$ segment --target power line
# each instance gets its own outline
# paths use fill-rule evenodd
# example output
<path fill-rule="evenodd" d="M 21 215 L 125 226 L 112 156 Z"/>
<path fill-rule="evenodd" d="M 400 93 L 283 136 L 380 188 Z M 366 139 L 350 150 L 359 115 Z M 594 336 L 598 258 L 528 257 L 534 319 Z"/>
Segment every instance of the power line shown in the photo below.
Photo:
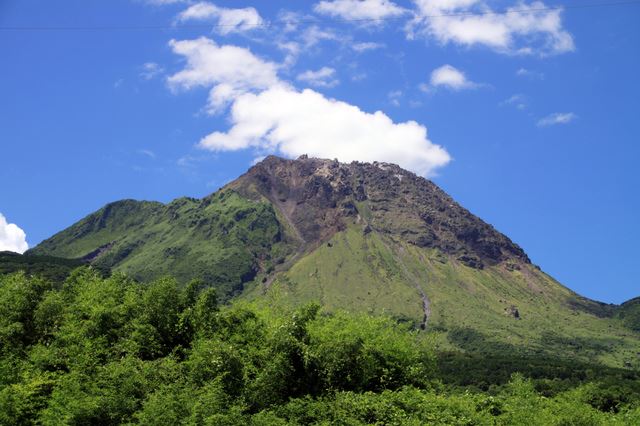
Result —
<path fill-rule="evenodd" d="M 174 24 L 172 25 L 112 25 L 90 26 L 0 26 L 0 31 L 114 31 L 157 30 L 194 29 L 233 28 L 237 26 L 233 24 Z M 579 9 L 617 6 L 634 5 L 640 4 L 640 0 L 630 0 L 626 1 L 594 3 L 520 9 L 508 9 L 500 11 L 466 12 L 451 13 L 428 15 L 419 15 L 418 18 L 429 19 L 452 17 L 460 17 L 515 14 L 522 14 L 556 10 Z M 244 24 L 244 28 L 249 27 L 257 28 L 273 26 L 275 24 L 316 24 L 320 21 L 316 19 L 284 20 L 280 19 L 272 22 L 265 22 L 250 24 Z M 381 22 L 400 17 L 380 18 L 340 19 L 334 19 L 334 21 L 345 23 L 372 22 Z"/>

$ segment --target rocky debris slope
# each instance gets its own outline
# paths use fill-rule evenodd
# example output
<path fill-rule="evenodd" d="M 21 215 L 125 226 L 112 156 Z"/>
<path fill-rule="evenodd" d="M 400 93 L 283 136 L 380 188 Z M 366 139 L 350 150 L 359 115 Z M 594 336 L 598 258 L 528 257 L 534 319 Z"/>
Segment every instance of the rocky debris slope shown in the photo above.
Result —
<path fill-rule="evenodd" d="M 362 223 L 363 232 L 375 231 L 399 238 L 418 246 L 437 249 L 469 266 L 479 269 L 505 261 L 508 267 L 517 269 L 519 264 L 530 262 L 523 250 L 504 235 L 462 207 L 432 182 L 390 163 L 354 163 L 346 164 L 331 160 L 302 157 L 292 160 L 269 156 L 227 187 L 248 198 L 259 199 L 265 198 L 274 204 L 304 244 L 315 246 L 352 223 Z"/>

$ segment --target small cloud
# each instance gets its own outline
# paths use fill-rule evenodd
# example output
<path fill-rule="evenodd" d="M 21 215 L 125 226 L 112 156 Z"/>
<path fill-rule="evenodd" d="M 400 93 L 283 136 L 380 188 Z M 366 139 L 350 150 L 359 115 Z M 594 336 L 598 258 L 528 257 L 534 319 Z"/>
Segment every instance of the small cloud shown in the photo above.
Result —
<path fill-rule="evenodd" d="M 6 218 L 0 212 L 0 251 L 9 251 L 22 254 L 29 248 L 26 239 L 26 234 L 22 229 L 15 224 L 7 222 Z"/>
<path fill-rule="evenodd" d="M 285 68 L 289 68 L 296 63 L 301 50 L 299 43 L 291 41 L 286 42 L 281 42 L 277 43 L 277 47 L 285 53 L 285 57 L 282 66 Z"/>
<path fill-rule="evenodd" d="M 430 79 L 430 83 L 431 87 L 443 87 L 457 91 L 465 89 L 471 89 L 477 87 L 477 84 L 468 80 L 463 72 L 448 64 L 440 67 L 432 71 Z M 427 89 L 426 86 L 421 86 L 421 91 Z"/>
<path fill-rule="evenodd" d="M 316 25 L 312 25 L 305 30 L 301 37 L 304 43 L 307 48 L 312 47 L 322 41 L 336 41 L 340 39 L 334 31 L 330 30 L 322 29 Z"/>
<path fill-rule="evenodd" d="M 213 19 L 217 21 L 216 30 L 219 34 L 226 35 L 235 32 L 244 32 L 258 28 L 265 23 L 255 8 L 251 7 L 234 9 L 230 8 L 219 7 L 212 3 L 206 2 L 199 2 L 192 5 L 178 15 L 177 21 L 182 22 L 193 20 L 204 21 Z"/>
<path fill-rule="evenodd" d="M 382 23 L 385 19 L 401 15 L 408 12 L 389 0 L 336 0 L 330 1 L 324 0 L 314 5 L 314 11 L 317 13 L 347 20 L 365 22 L 377 24 Z"/>
<path fill-rule="evenodd" d="M 547 116 L 539 120 L 536 124 L 540 127 L 546 127 L 561 124 L 567 124 L 577 119 L 577 115 L 572 112 L 566 113 L 554 113 Z"/>
<path fill-rule="evenodd" d="M 116 89 L 120 88 L 124 82 L 124 79 L 120 78 L 113 83 L 113 87 Z"/>
<path fill-rule="evenodd" d="M 150 80 L 163 73 L 164 69 L 156 63 L 152 62 L 148 62 L 143 64 L 141 68 L 140 77 L 146 80 Z"/>
<path fill-rule="evenodd" d="M 358 42 L 360 43 L 355 43 L 351 45 L 351 48 L 355 51 L 359 53 L 383 48 L 385 45 L 381 43 L 371 42 Z"/>
<path fill-rule="evenodd" d="M 509 98 L 505 100 L 500 103 L 500 106 L 512 106 L 516 108 L 517 109 L 522 110 L 526 109 L 527 105 L 527 102 L 525 96 L 521 94 L 514 94 Z"/>
<path fill-rule="evenodd" d="M 351 78 L 352 81 L 357 82 L 365 80 L 368 76 L 365 72 L 361 72 L 353 75 Z"/>
<path fill-rule="evenodd" d="M 393 90 L 395 91 L 390 91 L 387 96 L 388 96 L 389 101 L 392 105 L 397 107 L 400 106 L 400 98 L 401 100 L 403 94 L 402 91 L 398 90 Z"/>
<path fill-rule="evenodd" d="M 278 13 L 277 22 L 282 23 L 281 31 L 285 33 L 289 33 L 297 30 L 300 23 L 304 18 L 301 14 L 294 12 L 285 10 Z"/>
<path fill-rule="evenodd" d="M 334 87 L 339 84 L 339 79 L 334 78 L 335 74 L 335 69 L 328 67 L 324 67 L 316 71 L 309 70 L 300 74 L 295 78 L 299 81 L 305 82 L 312 86 L 329 88 Z"/>
<path fill-rule="evenodd" d="M 544 74 L 541 72 L 524 68 L 519 68 L 516 72 L 517 77 L 522 77 L 531 79 L 536 80 L 540 80 L 544 79 Z"/>
<path fill-rule="evenodd" d="M 140 154 L 148 157 L 152 159 L 154 159 L 156 158 L 156 154 L 152 151 L 147 149 L 141 149 L 137 151 Z"/>

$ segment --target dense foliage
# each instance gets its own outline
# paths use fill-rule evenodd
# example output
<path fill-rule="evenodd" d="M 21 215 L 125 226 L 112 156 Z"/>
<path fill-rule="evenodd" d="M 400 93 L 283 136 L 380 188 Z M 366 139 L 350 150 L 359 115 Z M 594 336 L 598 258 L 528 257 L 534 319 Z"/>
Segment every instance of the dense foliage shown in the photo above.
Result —
<path fill-rule="evenodd" d="M 56 283 L 62 283 L 73 270 L 85 264 L 81 260 L 61 258 L 43 255 L 23 255 L 13 252 L 5 251 L 0 253 L 0 274 L 6 274 L 19 271 L 23 271 L 28 275 L 38 275 Z"/>
<path fill-rule="evenodd" d="M 460 380 L 475 368 L 459 358 L 438 361 L 428 334 L 412 330 L 387 317 L 341 312 L 328 315 L 313 303 L 293 311 L 268 310 L 247 305 L 219 306 L 215 291 L 198 280 L 181 287 L 172 279 L 161 279 L 141 285 L 118 273 L 106 279 L 87 267 L 74 271 L 61 286 L 20 273 L 0 277 L 0 424 L 107 424 L 188 425 L 393 424 L 640 424 L 640 390 L 631 376 L 609 376 L 612 380 L 587 375 L 534 380 L 518 374 L 475 388 Z"/>
<path fill-rule="evenodd" d="M 282 230 L 272 206 L 268 203 L 246 200 L 233 191 L 220 191 L 202 199 L 180 198 L 166 204 L 145 201 L 125 200 L 111 203 L 28 251 L 32 255 L 48 255 L 89 260 L 93 266 L 126 274 L 139 280 L 147 282 L 166 275 L 174 276 L 182 285 L 195 277 L 217 287 L 219 298 L 226 299 L 243 291 L 244 284 L 254 279 L 259 270 L 270 271 L 278 262 L 283 262 L 289 248 L 283 240 Z"/>

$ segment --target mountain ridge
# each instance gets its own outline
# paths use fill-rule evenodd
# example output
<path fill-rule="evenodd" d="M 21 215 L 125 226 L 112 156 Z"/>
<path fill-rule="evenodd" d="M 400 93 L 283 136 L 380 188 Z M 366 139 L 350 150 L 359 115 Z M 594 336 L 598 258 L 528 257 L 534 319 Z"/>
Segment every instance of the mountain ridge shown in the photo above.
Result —
<path fill-rule="evenodd" d="M 183 283 L 196 278 L 216 288 L 224 301 L 234 298 L 285 309 L 318 300 L 325 308 L 390 315 L 435 333 L 442 349 L 547 353 L 577 353 L 577 357 L 618 366 L 639 364 L 640 336 L 632 327 L 636 304 L 626 309 L 626 316 L 612 307 L 577 295 L 534 266 L 522 248 L 459 204 L 430 181 L 389 163 L 341 163 L 331 160 L 302 157 L 292 160 L 270 156 L 219 190 L 201 199 L 183 197 L 166 204 L 125 200 L 108 205 L 36 246 L 29 253 L 81 258 L 144 281 L 172 274 Z"/>

